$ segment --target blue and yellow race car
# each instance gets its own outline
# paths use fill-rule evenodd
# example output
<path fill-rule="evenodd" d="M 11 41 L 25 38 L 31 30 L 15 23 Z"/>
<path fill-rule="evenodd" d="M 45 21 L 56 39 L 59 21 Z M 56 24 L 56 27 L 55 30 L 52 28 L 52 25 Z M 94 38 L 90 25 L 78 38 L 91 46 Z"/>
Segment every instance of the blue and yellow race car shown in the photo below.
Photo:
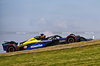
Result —
<path fill-rule="evenodd" d="M 16 51 L 27 50 L 39 48 L 50 46 L 62 44 L 67 44 L 77 42 L 85 41 L 94 40 L 92 39 L 87 39 L 81 36 L 76 36 L 73 34 L 68 35 L 67 37 L 63 38 L 61 36 L 57 35 L 52 36 L 48 37 L 44 40 L 42 40 L 41 41 L 40 36 L 37 36 L 26 41 L 22 42 L 20 42 L 20 44 L 17 43 L 13 41 L 7 42 L 5 42 L 1 45 L 3 46 L 3 50 L 7 52 L 12 52 Z"/>

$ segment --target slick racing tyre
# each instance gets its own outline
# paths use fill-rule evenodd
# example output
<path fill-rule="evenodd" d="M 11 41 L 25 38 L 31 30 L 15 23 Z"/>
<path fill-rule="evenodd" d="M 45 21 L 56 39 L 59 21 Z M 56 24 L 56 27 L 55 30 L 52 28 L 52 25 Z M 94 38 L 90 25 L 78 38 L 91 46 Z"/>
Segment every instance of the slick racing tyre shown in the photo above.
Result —
<path fill-rule="evenodd" d="M 71 35 L 67 37 L 66 40 L 66 44 L 71 43 L 77 42 L 77 38 L 75 36 L 71 36 Z"/>
<path fill-rule="evenodd" d="M 18 45 L 12 44 L 11 44 L 7 46 L 6 51 L 7 52 L 14 52 L 19 50 L 20 49 L 16 46 Z"/>

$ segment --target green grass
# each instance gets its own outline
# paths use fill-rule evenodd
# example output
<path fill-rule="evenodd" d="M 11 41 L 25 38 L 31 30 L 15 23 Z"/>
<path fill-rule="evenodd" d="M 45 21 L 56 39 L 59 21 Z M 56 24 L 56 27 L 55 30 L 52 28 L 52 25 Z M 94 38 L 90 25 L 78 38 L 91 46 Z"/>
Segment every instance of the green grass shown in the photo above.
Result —
<path fill-rule="evenodd" d="M 65 49 L 61 50 L 49 51 L 45 52 L 31 53 L 18 55 L 10 56 L 0 56 L 0 66 L 32 66 L 30 65 L 35 66 L 100 66 L 100 45 L 92 45 L 90 46 L 81 47 L 77 48 Z"/>

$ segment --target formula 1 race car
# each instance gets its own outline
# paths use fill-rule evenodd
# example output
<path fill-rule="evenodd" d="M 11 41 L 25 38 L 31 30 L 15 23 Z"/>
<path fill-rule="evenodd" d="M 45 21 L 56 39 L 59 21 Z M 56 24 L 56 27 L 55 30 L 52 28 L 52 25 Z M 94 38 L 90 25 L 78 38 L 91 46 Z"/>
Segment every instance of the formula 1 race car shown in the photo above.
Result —
<path fill-rule="evenodd" d="M 77 42 L 85 41 L 94 40 L 92 39 L 87 39 L 83 37 L 79 36 L 75 36 L 74 34 L 71 34 L 65 38 L 60 37 L 62 36 L 56 35 L 48 37 L 44 40 L 42 40 L 38 37 L 40 36 L 37 36 L 26 41 L 22 42 L 20 42 L 20 44 L 17 43 L 13 41 L 3 43 L 2 46 L 3 46 L 3 50 L 7 52 L 11 52 L 24 50 L 28 50 L 32 49 L 41 48 L 43 47 L 56 45 L 63 44 L 67 44 Z"/>

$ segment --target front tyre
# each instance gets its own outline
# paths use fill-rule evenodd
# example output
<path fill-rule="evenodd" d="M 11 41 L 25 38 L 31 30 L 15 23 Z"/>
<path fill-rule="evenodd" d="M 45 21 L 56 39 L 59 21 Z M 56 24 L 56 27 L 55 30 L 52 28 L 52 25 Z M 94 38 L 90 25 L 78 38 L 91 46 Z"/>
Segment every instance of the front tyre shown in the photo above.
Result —
<path fill-rule="evenodd" d="M 7 46 L 6 51 L 7 52 L 13 52 L 18 51 L 18 47 L 14 44 L 11 44 Z"/>

